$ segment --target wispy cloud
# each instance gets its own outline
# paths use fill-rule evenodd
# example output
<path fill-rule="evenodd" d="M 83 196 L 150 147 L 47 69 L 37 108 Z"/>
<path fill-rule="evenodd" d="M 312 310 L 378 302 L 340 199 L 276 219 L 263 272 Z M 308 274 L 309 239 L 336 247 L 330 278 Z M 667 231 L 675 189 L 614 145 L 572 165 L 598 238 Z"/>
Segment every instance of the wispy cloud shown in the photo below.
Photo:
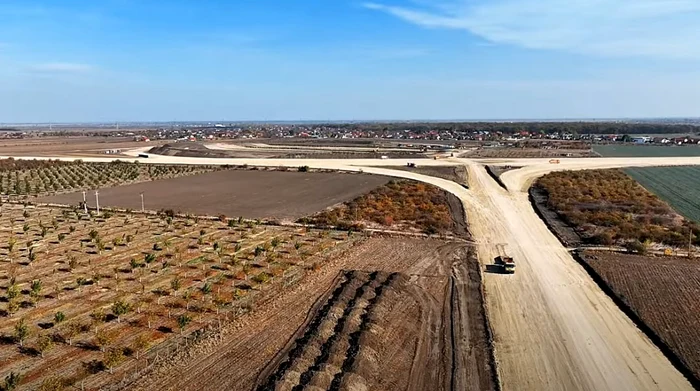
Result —
<path fill-rule="evenodd" d="M 35 64 L 28 67 L 29 71 L 40 73 L 84 73 L 92 71 L 95 69 L 92 65 L 77 63 L 54 62 L 50 63 Z"/>
<path fill-rule="evenodd" d="M 382 3 L 363 3 L 365 8 L 384 12 L 406 21 L 423 27 L 465 30 L 488 41 L 535 49 L 565 50 L 575 52 L 611 56 L 642 56 L 688 58 L 700 58 L 700 1 L 696 0 L 467 0 L 447 0 L 436 6 L 414 1 L 409 5 L 389 5 Z"/>

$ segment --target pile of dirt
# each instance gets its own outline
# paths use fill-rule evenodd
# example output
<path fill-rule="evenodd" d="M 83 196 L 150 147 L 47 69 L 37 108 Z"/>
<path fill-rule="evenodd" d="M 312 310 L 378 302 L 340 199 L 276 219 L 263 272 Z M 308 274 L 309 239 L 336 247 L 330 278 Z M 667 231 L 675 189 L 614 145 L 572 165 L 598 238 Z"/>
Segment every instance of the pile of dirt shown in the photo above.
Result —
<path fill-rule="evenodd" d="M 161 146 L 154 147 L 149 150 L 149 153 L 154 154 L 167 156 L 190 157 L 219 158 L 223 158 L 232 157 L 224 151 L 215 150 L 209 149 L 202 145 L 197 143 L 178 143 L 176 144 L 165 144 Z"/>

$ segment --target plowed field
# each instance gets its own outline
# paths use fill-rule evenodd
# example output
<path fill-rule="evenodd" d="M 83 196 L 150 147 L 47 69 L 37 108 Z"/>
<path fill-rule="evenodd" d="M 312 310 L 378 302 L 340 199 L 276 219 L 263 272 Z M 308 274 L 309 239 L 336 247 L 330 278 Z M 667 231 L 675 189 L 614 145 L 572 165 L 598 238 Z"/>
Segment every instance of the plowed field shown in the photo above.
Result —
<path fill-rule="evenodd" d="M 649 328 L 655 342 L 662 347 L 675 363 L 691 380 L 697 386 L 700 382 L 700 307 L 697 300 L 700 295 L 700 264 L 697 259 L 662 257 L 646 257 L 642 256 L 599 252 L 587 252 L 581 256 L 600 278 L 599 283 L 605 284 L 629 311 Z"/>
<path fill-rule="evenodd" d="M 199 390 L 204 389 L 273 390 L 486 390 L 495 389 L 492 364 L 481 299 L 479 267 L 474 255 L 466 245 L 435 240 L 373 238 L 364 242 L 343 256 L 329 261 L 324 267 L 264 306 L 241 319 L 241 323 L 216 345 L 208 346 L 204 352 L 160 368 L 139 381 L 131 389 L 146 390 Z"/>
<path fill-rule="evenodd" d="M 140 194 L 144 192 L 145 208 L 151 210 L 171 209 L 185 213 L 213 215 L 242 216 L 248 218 L 265 218 L 294 219 L 317 212 L 325 208 L 354 198 L 387 182 L 387 178 L 379 176 L 326 173 L 313 173 L 243 170 L 229 170 L 192 176 L 100 189 L 99 201 L 101 206 L 128 208 L 135 210 L 141 210 L 141 201 Z M 82 192 L 38 198 L 38 202 L 54 203 L 75 205 L 83 199 Z M 88 198 L 88 205 L 94 206 L 94 196 Z"/>

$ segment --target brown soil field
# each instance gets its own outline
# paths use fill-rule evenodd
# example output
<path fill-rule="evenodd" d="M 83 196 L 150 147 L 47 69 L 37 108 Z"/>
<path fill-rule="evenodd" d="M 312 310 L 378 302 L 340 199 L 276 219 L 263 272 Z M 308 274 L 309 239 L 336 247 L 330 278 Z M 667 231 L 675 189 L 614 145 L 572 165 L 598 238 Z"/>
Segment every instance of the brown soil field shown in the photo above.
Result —
<path fill-rule="evenodd" d="M 679 370 L 687 377 L 696 388 L 700 385 L 700 309 L 698 302 L 700 292 L 700 263 L 695 259 L 668 257 L 649 257 L 634 255 L 592 251 L 581 253 L 580 258 L 593 277 L 615 300 L 620 306 L 662 350 Z"/>
<path fill-rule="evenodd" d="M 141 210 L 140 192 L 144 194 L 146 208 L 150 210 L 170 209 L 184 213 L 211 215 L 242 216 L 246 218 L 262 218 L 292 220 L 354 198 L 383 184 L 388 182 L 388 178 L 368 175 L 333 173 L 309 173 L 254 170 L 230 170 L 138 184 L 100 189 L 100 205 Z M 37 202 L 75 205 L 82 200 L 82 192 L 37 198 Z M 94 196 L 87 203 L 94 207 Z"/>
<path fill-rule="evenodd" d="M 60 377 L 60 381 L 73 384 L 84 383 L 89 389 L 117 384 L 124 376 L 168 349 L 190 333 L 249 311 L 251 307 L 300 279 L 308 272 L 320 268 L 335 254 L 361 238 L 341 233 L 255 225 L 251 222 L 174 219 L 153 215 L 117 214 L 112 216 L 92 217 L 69 210 L 3 205 L 0 221 L 0 284 L 3 293 L 0 301 L 0 379 L 12 372 L 23 374 L 22 386 L 35 389 L 50 376 Z M 113 375 L 107 371 L 108 352 L 118 352 Z M 18 340 L 17 327 L 22 321 L 27 326 L 28 336 Z M 126 303 L 126 313 L 117 312 L 116 303 Z M 41 343 L 47 339 L 52 342 L 53 350 Z M 184 324 L 178 323 L 181 316 L 188 317 Z M 59 311 L 66 319 L 55 320 Z"/>
<path fill-rule="evenodd" d="M 97 156 L 105 156 L 103 151 L 108 150 L 124 150 L 149 146 L 154 146 L 166 143 L 166 141 L 153 141 L 148 143 L 142 142 L 135 142 L 132 137 L 41 137 L 21 139 L 9 139 L 3 140 L 0 144 L 0 156 L 82 156 L 86 157 Z"/>
<path fill-rule="evenodd" d="M 516 148 L 495 147 L 491 148 L 484 148 L 474 149 L 461 154 L 460 157 L 469 158 L 553 158 L 576 157 L 597 157 L 600 156 L 588 148 L 588 150 L 582 149 L 578 150 L 566 149 L 549 149 L 527 148 Z"/>
<path fill-rule="evenodd" d="M 251 148 L 243 148 L 232 150 L 217 150 L 207 148 L 204 144 L 197 142 L 176 142 L 157 146 L 149 150 L 149 153 L 168 156 L 193 157 L 218 158 L 275 158 L 280 151 Z"/>
<path fill-rule="evenodd" d="M 406 167 L 396 167 L 392 168 L 395 169 L 412 172 L 424 175 L 432 176 L 452 181 L 465 186 L 468 185 L 468 174 L 465 166 L 428 166 Z"/>
<path fill-rule="evenodd" d="M 307 389 L 374 390 L 496 390 L 493 362 L 482 299 L 480 269 L 474 253 L 467 245 L 430 239 L 388 238 L 372 238 L 359 244 L 343 256 L 329 260 L 324 266 L 263 306 L 245 316 L 232 329 L 224 328 L 222 335 L 178 360 L 171 360 L 127 387 L 134 390 L 269 389 L 301 389 L 300 384 L 307 384 Z"/>
<path fill-rule="evenodd" d="M 257 140 L 248 140 L 244 142 L 219 142 L 223 144 L 238 148 L 226 149 L 211 149 L 198 142 L 181 142 L 165 144 L 152 148 L 149 152 L 155 154 L 171 156 L 219 158 L 278 158 L 287 159 L 292 158 L 325 159 L 344 159 L 379 158 L 383 156 L 394 158 L 423 158 L 428 155 L 417 150 L 407 149 L 403 151 L 378 149 L 374 151 L 369 148 L 381 148 L 376 144 L 361 144 L 331 143 L 315 140 L 299 143 L 285 143 L 267 139 L 259 139 Z M 362 147 L 368 150 L 351 150 L 346 147 Z"/>

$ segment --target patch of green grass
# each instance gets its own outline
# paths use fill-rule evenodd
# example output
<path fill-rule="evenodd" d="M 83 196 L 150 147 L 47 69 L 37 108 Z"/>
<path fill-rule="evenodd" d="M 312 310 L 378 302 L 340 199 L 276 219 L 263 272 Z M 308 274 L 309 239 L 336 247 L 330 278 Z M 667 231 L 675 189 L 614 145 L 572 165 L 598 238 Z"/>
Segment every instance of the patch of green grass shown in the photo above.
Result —
<path fill-rule="evenodd" d="M 591 148 L 596 152 L 600 154 L 604 157 L 687 157 L 700 156 L 700 147 L 696 146 L 666 146 L 644 145 L 598 145 Z"/>
<path fill-rule="evenodd" d="M 696 166 L 686 166 L 682 167 L 662 167 L 636 168 L 626 169 L 625 172 L 637 181 L 648 190 L 655 194 L 660 198 L 670 205 L 679 213 L 685 217 L 696 222 L 700 222 L 700 167 Z"/>

